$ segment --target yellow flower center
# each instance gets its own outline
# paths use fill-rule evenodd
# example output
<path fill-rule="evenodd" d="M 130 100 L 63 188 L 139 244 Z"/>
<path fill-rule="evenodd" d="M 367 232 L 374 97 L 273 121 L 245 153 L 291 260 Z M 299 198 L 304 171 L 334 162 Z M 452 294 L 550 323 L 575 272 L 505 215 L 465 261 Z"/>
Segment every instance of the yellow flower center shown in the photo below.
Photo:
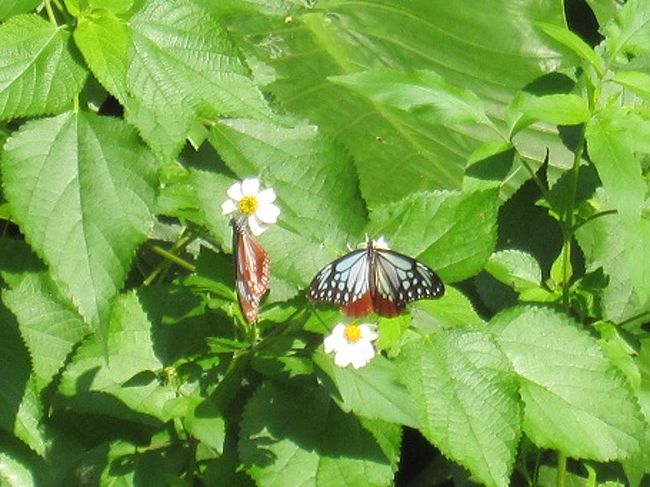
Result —
<path fill-rule="evenodd" d="M 361 338 L 361 330 L 357 325 L 353 324 L 349 324 L 345 326 L 344 333 L 345 337 L 349 343 L 354 343 L 358 342 Z"/>
<path fill-rule="evenodd" d="M 258 207 L 258 199 L 254 196 L 244 196 L 239 203 L 239 208 L 241 213 L 248 216 L 254 214 Z"/>

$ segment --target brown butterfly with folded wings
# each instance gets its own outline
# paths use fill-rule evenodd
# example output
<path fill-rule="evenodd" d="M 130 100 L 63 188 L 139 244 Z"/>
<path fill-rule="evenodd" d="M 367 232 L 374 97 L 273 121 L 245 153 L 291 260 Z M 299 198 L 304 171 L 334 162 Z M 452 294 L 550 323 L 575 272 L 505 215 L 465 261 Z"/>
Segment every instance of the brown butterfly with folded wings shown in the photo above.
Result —
<path fill-rule="evenodd" d="M 231 219 L 230 223 L 233 229 L 233 256 L 235 268 L 235 285 L 240 307 L 247 322 L 252 323 L 257 320 L 260 303 L 269 286 L 270 272 L 270 265 L 267 253 L 255 239 L 252 235 L 248 226 L 244 220 Z"/>

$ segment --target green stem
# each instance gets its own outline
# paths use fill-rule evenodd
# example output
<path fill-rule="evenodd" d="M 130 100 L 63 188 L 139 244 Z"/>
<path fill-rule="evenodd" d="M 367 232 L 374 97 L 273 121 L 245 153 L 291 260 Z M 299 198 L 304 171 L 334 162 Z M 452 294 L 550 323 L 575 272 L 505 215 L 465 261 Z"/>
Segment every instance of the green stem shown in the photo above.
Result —
<path fill-rule="evenodd" d="M 565 487 L 566 483 L 567 465 L 567 457 L 562 453 L 558 451 L 557 454 L 557 470 L 556 487 Z"/>
<path fill-rule="evenodd" d="M 50 0 L 45 0 L 44 2 L 44 6 L 48 16 L 49 21 L 54 25 L 56 26 L 58 25 L 53 11 L 50 2 Z"/>
<path fill-rule="evenodd" d="M 580 133 L 576 150 L 574 156 L 573 166 L 571 169 L 571 183 L 569 197 L 569 205 L 564 216 L 562 224 L 563 245 L 562 248 L 562 274 L 563 278 L 562 287 L 562 295 L 563 307 L 567 313 L 569 310 L 569 283 L 571 276 L 570 270 L 571 254 L 571 250 L 574 234 L 574 216 L 575 204 L 577 193 L 580 163 L 582 158 L 585 142 L 585 127 L 583 126 Z"/>
<path fill-rule="evenodd" d="M 520 159 L 522 164 L 527 170 L 531 176 L 532 179 L 540 191 L 545 200 L 550 202 L 550 195 L 547 189 L 543 183 L 539 178 L 536 173 L 526 160 L 522 157 Z"/>
<path fill-rule="evenodd" d="M 195 266 L 184 260 L 176 255 L 157 245 L 149 245 L 150 249 L 155 253 L 178 265 L 191 272 L 193 272 L 196 270 Z"/>
<path fill-rule="evenodd" d="M 573 228 L 574 235 L 576 231 L 582 226 L 591 221 L 601 217 L 606 216 L 617 213 L 617 210 L 611 209 L 613 210 L 607 210 L 600 212 L 594 214 L 579 223 L 575 224 Z"/>

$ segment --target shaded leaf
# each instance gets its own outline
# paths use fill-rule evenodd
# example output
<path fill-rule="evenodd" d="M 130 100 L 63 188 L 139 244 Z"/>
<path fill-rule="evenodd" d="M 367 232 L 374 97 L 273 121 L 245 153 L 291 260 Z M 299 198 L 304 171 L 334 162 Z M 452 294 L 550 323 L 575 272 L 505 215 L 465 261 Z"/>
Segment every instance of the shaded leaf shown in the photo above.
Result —
<path fill-rule="evenodd" d="M 0 366 L 3 372 L 0 376 L 0 427 L 16 436 L 37 453 L 41 455 L 45 454 L 46 440 L 42 428 L 43 413 L 38 389 L 30 375 L 30 367 L 29 356 L 19 335 L 13 318 L 4 306 L 0 306 Z"/>
<path fill-rule="evenodd" d="M 45 272 L 25 274 L 19 285 L 3 293 L 2 298 L 5 305 L 16 315 L 22 337 L 29 351 L 34 374 L 41 388 L 47 385 L 63 366 L 68 355 L 74 347 L 89 331 L 87 326 L 66 300 L 62 296 Z"/>
<path fill-rule="evenodd" d="M 253 396 L 246 405 L 241 426 L 239 450 L 246 472 L 261 486 L 301 485 L 306 486 L 330 485 L 353 486 L 359 485 L 376 486 L 389 485 L 393 477 L 391 466 L 397 459 L 388 458 L 371 433 L 362 426 L 354 416 L 344 414 L 334 405 L 322 389 L 298 389 L 265 383 Z M 399 434 L 393 436 L 391 443 L 399 443 Z"/>
<path fill-rule="evenodd" d="M 426 107 L 431 110 L 417 110 L 418 118 L 429 123 L 446 123 L 450 124 L 463 123 L 482 123 L 490 125 L 491 123 L 485 112 L 480 99 L 471 91 L 461 89 L 448 83 L 439 75 L 432 71 L 419 70 L 408 72 L 403 72 L 382 68 L 346 75 L 329 77 L 329 81 L 346 86 L 379 103 L 408 111 L 413 111 Z"/>
<path fill-rule="evenodd" d="M 79 347 L 71 363 L 62 375 L 59 390 L 64 397 L 60 402 L 73 409 L 83 412 L 93 412 L 143 422 L 156 423 L 154 419 L 165 422 L 168 418 L 163 408 L 165 402 L 175 397 L 175 387 L 161 384 L 155 373 L 163 369 L 163 364 L 156 355 L 152 338 L 151 324 L 136 295 L 132 293 L 118 299 L 114 302 L 108 329 L 108 341 L 104 347 L 97 334 L 90 338 Z M 148 415 L 148 419 L 136 413 Z"/>
<path fill-rule="evenodd" d="M 512 96 L 512 91 L 521 88 L 543 73 L 560 67 L 561 57 L 551 46 L 552 41 L 532 27 L 535 20 L 564 26 L 562 7 L 556 2 L 519 1 L 516 8 L 499 0 L 465 5 L 461 9 L 449 2 L 424 0 L 396 3 L 389 0 L 350 2 L 339 0 L 320 0 L 311 8 L 291 10 L 289 23 L 286 14 L 270 17 L 246 15 L 228 19 L 233 34 L 252 60 L 260 61 L 271 67 L 276 80 L 268 87 L 282 107 L 317 124 L 327 133 L 344 142 L 352 154 L 360 177 L 362 194 L 370 206 L 402 198 L 411 192 L 443 188 L 459 188 L 465 161 L 474 148 L 487 138 L 494 138 L 493 130 L 474 130 L 435 126 L 423 130 L 415 115 L 378 104 L 368 97 L 336 85 L 327 79 L 332 76 L 351 75 L 362 71 L 385 67 L 405 72 L 420 70 L 436 72 L 452 85 L 476 93 L 483 102 L 489 115 L 502 119 L 504 108 Z M 536 148 L 550 146 L 553 160 L 570 161 L 571 153 L 543 130 L 536 128 L 520 142 L 526 155 L 542 160 L 545 154 Z"/>

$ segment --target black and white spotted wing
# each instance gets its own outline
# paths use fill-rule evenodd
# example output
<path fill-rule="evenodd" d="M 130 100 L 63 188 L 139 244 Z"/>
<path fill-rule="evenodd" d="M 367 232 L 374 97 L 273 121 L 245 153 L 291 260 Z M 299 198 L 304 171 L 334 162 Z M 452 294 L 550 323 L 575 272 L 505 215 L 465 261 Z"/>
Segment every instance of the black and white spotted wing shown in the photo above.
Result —
<path fill-rule="evenodd" d="M 395 316 L 403 311 L 406 304 L 415 300 L 441 297 L 444 293 L 444 285 L 436 273 L 419 261 L 403 254 L 385 249 L 374 249 L 372 289 L 373 308 L 380 316 Z"/>
<path fill-rule="evenodd" d="M 344 313 L 353 317 L 365 316 L 374 310 L 381 316 L 395 316 L 402 312 L 407 303 L 420 299 L 438 298 L 444 294 L 444 285 L 437 275 L 424 264 L 406 255 L 383 248 L 376 248 L 374 241 L 366 243 L 366 248 L 355 250 L 325 266 L 312 281 L 308 289 L 307 296 L 311 300 L 331 303 L 342 307 Z"/>

